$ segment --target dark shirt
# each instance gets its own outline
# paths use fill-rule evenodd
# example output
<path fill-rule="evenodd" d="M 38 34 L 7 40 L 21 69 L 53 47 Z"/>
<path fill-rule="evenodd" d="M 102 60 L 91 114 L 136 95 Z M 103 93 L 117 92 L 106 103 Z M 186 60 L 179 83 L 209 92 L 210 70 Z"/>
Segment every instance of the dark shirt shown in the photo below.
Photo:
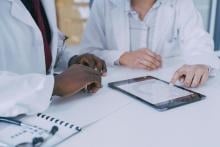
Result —
<path fill-rule="evenodd" d="M 41 8 L 42 16 L 44 20 L 45 27 L 46 27 L 47 40 L 50 44 L 51 40 L 51 32 L 48 20 L 44 9 L 42 3 L 41 4 Z M 35 21 L 36 23 L 36 19 L 34 13 L 33 7 L 32 0 L 21 0 L 21 1 L 30 13 L 33 18 Z"/>

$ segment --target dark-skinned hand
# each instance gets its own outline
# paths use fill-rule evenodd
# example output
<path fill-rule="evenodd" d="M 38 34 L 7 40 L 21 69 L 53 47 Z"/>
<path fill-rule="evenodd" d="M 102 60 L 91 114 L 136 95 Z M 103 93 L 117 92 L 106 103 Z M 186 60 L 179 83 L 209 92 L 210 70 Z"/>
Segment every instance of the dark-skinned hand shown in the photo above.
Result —
<path fill-rule="evenodd" d="M 71 67 L 61 74 L 55 76 L 55 81 L 53 95 L 55 95 L 63 97 L 71 96 L 84 89 L 87 89 L 88 92 L 94 93 L 99 89 L 101 88 L 101 74 L 97 71 L 93 70 L 93 69 L 83 65 L 77 64 L 75 64 L 71 66 Z"/>
<path fill-rule="evenodd" d="M 69 62 L 69 67 L 75 64 L 81 64 L 89 67 L 99 72 L 99 74 L 100 72 L 102 76 L 106 75 L 107 71 L 107 69 L 105 61 L 96 56 L 92 54 L 86 53 L 88 54 L 79 55 L 79 56 L 77 55 L 72 57 Z"/>

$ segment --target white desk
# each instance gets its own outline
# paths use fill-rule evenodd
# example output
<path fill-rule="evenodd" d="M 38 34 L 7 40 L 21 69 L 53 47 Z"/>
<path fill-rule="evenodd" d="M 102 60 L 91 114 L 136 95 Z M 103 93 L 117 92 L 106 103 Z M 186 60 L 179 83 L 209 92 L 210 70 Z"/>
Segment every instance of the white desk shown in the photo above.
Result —
<path fill-rule="evenodd" d="M 220 74 L 215 78 L 211 79 L 206 85 L 196 90 L 206 95 L 207 99 L 203 101 L 188 105 L 164 112 L 159 112 L 148 106 L 126 95 L 117 95 L 114 91 L 107 87 L 107 83 L 110 82 L 135 77 L 147 75 L 147 72 L 142 70 L 135 70 L 120 68 L 110 68 L 108 75 L 104 80 L 104 89 L 110 96 L 104 98 L 111 100 L 114 96 L 120 99 L 128 99 L 127 105 L 124 105 L 120 110 L 116 111 L 101 121 L 100 121 L 79 134 L 61 144 L 60 147 L 134 147 L 219 147 L 220 145 Z M 165 80 L 169 80 L 177 65 L 151 73 L 149 73 Z M 165 64 L 167 66 L 177 62 L 172 62 Z M 96 95 L 91 98 L 96 101 Z"/>
<path fill-rule="evenodd" d="M 78 125 L 82 127 L 92 124 L 87 127 L 79 134 L 60 144 L 59 147 L 125 147 L 220 147 L 220 141 L 220 70 L 218 76 L 209 80 L 208 83 L 200 88 L 194 90 L 207 96 L 206 100 L 174 109 L 166 112 L 159 112 L 150 107 L 149 106 L 119 92 L 108 88 L 108 83 L 110 82 L 143 76 L 150 75 L 169 81 L 174 72 L 181 66 L 181 60 L 173 59 L 165 62 L 162 69 L 152 72 L 148 72 L 144 70 L 137 70 L 119 67 L 108 68 L 108 76 L 103 78 L 103 88 L 94 95 L 83 94 L 79 94 L 71 98 L 61 99 L 54 99 L 52 104 L 48 110 L 45 113 L 70 123 Z M 6 126 L 2 126 L 3 129 Z"/>

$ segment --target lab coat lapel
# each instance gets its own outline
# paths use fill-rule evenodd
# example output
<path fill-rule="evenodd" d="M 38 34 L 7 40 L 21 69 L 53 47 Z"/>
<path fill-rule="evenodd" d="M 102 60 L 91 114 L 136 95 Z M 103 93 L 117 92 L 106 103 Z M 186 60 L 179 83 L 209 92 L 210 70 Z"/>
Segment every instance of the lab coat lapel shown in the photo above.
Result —
<path fill-rule="evenodd" d="M 11 15 L 17 19 L 18 20 L 22 22 L 27 25 L 28 25 L 34 29 L 37 29 L 36 23 L 34 21 L 32 17 L 25 7 L 20 0 L 11 0 L 12 4 L 11 9 Z"/>
<path fill-rule="evenodd" d="M 127 12 L 125 10 L 125 1 L 123 0 L 112 0 L 114 6 L 113 7 L 111 13 L 113 29 L 114 37 L 115 38 L 118 49 L 122 50 L 126 50 L 126 51 L 130 50 L 130 40 L 129 25 L 129 21 Z"/>
<path fill-rule="evenodd" d="M 171 38 L 167 38 L 167 34 L 169 33 L 169 29 L 168 29 L 170 25 L 174 24 L 174 17 L 175 9 L 174 4 L 175 6 L 175 1 L 173 0 L 174 1 L 170 1 L 168 5 L 170 6 L 168 7 L 159 8 L 159 11 L 161 11 L 157 13 L 156 20 L 155 28 L 152 37 L 152 44 L 150 45 L 152 50 L 152 51 L 156 52 L 160 54 L 162 50 L 164 44 L 162 44 L 170 39 Z M 159 0 L 164 3 L 166 2 L 163 0 Z M 171 13 L 167 13 L 168 10 Z M 167 15 L 169 14 L 170 16 Z M 174 25 L 173 27 L 175 27 Z M 172 33 L 171 35 L 173 35 Z"/>
<path fill-rule="evenodd" d="M 53 59 L 52 66 L 54 66 L 57 54 L 57 50 L 58 34 L 56 18 L 55 4 L 54 1 L 44 0 L 42 0 L 42 4 L 45 10 L 49 23 L 50 26 L 52 39 L 51 44 L 52 55 Z M 12 16 L 23 23 L 33 28 L 34 32 L 33 32 L 37 38 L 40 37 L 42 38 L 42 36 L 39 29 L 34 20 L 30 14 L 20 0 L 8 0 L 12 2 L 11 13 Z"/>
<path fill-rule="evenodd" d="M 57 22 L 56 15 L 55 5 L 54 1 L 48 0 L 43 0 L 41 1 L 46 13 L 48 21 L 50 26 L 52 39 L 51 44 L 52 55 L 53 59 L 52 65 L 53 67 L 56 61 L 57 52 L 58 36 Z"/>

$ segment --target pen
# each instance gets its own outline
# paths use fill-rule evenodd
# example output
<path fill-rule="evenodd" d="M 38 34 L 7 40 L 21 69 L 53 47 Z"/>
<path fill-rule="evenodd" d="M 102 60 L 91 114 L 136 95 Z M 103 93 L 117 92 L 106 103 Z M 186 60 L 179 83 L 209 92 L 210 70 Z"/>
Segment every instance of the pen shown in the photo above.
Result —
<path fill-rule="evenodd" d="M 0 117 L 0 123 L 6 123 L 15 125 L 27 128 L 37 129 L 35 127 L 28 124 L 22 123 L 21 121 L 14 119 L 16 118 L 4 117 Z"/>

